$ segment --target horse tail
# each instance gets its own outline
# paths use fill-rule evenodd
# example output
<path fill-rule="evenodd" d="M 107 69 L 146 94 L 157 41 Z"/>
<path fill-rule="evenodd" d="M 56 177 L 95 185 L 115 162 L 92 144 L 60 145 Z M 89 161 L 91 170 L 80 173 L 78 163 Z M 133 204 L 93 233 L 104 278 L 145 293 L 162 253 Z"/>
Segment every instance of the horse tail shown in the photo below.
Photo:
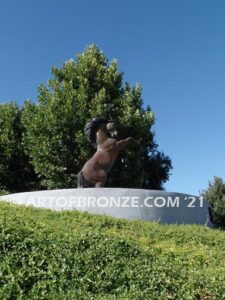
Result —
<path fill-rule="evenodd" d="M 83 186 L 83 180 L 81 179 L 83 179 L 82 175 L 82 171 L 80 171 L 77 176 L 77 188 L 82 188 Z"/>
<path fill-rule="evenodd" d="M 80 171 L 77 176 L 77 188 L 87 188 L 94 187 L 95 185 L 95 184 L 90 182 L 87 180 L 86 179 L 84 176 L 82 171 Z"/>

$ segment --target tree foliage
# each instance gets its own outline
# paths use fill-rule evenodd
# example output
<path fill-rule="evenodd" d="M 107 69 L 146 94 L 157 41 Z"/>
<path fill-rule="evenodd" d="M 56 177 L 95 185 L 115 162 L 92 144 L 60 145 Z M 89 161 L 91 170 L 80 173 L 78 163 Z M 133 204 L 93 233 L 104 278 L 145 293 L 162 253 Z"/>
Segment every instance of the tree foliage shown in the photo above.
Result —
<path fill-rule="evenodd" d="M 218 177 L 215 176 L 213 182 L 209 182 L 209 185 L 207 189 L 202 192 L 203 197 L 208 200 L 212 207 L 213 213 L 213 221 L 217 224 L 221 226 L 225 226 L 225 182 L 223 182 L 222 178 Z"/>
<path fill-rule="evenodd" d="M 91 118 L 99 116 L 114 120 L 117 125 L 121 138 L 131 136 L 141 141 L 139 146 L 130 147 L 119 156 L 110 174 L 108 181 L 108 186 L 162 189 L 164 181 L 168 181 L 171 164 L 170 158 L 159 151 L 151 129 L 154 123 L 154 114 L 150 107 L 144 108 L 141 96 L 142 91 L 140 85 L 131 86 L 123 81 L 123 74 L 119 72 L 116 60 L 109 62 L 103 53 L 93 44 L 83 52 L 78 54 L 75 61 L 71 59 L 63 64 L 60 68 L 52 67 L 52 76 L 46 85 L 41 84 L 38 89 L 39 94 L 37 103 L 26 101 L 21 109 L 16 103 L 4 104 L 0 106 L 0 190 L 13 192 L 39 188 L 64 188 L 77 187 L 77 175 L 83 165 L 93 154 L 95 150 L 90 145 L 84 133 L 84 126 Z"/>
<path fill-rule="evenodd" d="M 76 61 L 70 60 L 64 63 L 61 68 L 52 67 L 52 76 L 47 85 L 39 85 L 39 92 L 38 103 L 25 102 L 22 121 L 26 131 L 24 138 L 26 146 L 26 153 L 30 156 L 36 172 L 40 177 L 42 185 L 47 188 L 62 188 L 75 187 L 78 173 L 85 162 L 94 152 L 87 140 L 83 130 L 87 121 L 96 116 L 102 116 L 114 120 L 117 124 L 121 138 L 131 136 L 142 141 L 140 146 L 126 151 L 119 157 L 109 177 L 108 186 L 133 187 L 140 187 L 161 189 L 164 182 L 168 180 L 171 163 L 169 157 L 158 151 L 151 128 L 154 123 L 154 115 L 150 107 L 144 109 L 141 94 L 141 89 L 139 85 L 131 86 L 127 83 L 123 84 L 123 75 L 118 69 L 117 61 L 115 59 L 110 63 L 102 52 L 96 46 L 91 45 L 84 52 L 77 55 Z"/>
<path fill-rule="evenodd" d="M 37 185 L 38 180 L 35 174 L 29 158 L 25 153 L 22 138 L 24 131 L 21 121 L 22 110 L 19 107 L 14 101 L 9 103 L 1 104 L 0 107 L 0 189 L 1 193 L 6 193 L 6 191 L 15 192 L 25 191 L 27 190 L 34 189 Z"/>

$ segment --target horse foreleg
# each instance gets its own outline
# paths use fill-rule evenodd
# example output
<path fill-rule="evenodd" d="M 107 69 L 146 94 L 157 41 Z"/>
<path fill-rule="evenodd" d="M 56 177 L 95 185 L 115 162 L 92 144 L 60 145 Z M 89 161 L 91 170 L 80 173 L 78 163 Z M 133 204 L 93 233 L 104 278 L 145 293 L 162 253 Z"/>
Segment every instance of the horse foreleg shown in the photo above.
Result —
<path fill-rule="evenodd" d="M 128 144 L 138 144 L 139 142 L 135 139 L 132 137 L 128 137 L 128 138 L 121 140 L 117 142 L 116 143 L 116 149 L 119 151 L 121 151 L 126 148 Z"/>

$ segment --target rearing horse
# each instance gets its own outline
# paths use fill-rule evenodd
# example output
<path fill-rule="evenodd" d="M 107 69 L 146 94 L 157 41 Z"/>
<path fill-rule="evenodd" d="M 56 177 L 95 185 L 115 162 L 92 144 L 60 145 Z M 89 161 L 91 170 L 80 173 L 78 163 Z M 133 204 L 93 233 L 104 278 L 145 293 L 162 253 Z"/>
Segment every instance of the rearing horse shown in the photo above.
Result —
<path fill-rule="evenodd" d="M 135 139 L 131 137 L 125 138 L 127 139 L 118 140 L 118 133 L 116 129 L 113 121 L 108 120 L 104 118 L 93 118 L 90 122 L 86 124 L 85 128 L 85 132 L 89 140 L 92 144 L 97 145 L 97 150 L 90 160 L 87 161 L 78 175 L 78 188 L 99 187 L 104 187 L 107 180 L 108 173 L 109 173 L 119 153 L 130 143 L 138 143 Z"/>

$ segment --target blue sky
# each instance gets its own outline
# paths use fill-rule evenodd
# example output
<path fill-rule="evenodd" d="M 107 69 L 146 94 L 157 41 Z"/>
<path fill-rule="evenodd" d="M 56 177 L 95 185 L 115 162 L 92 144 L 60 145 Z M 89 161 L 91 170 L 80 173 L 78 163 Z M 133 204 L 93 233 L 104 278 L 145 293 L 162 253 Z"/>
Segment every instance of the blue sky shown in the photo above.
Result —
<path fill-rule="evenodd" d="M 209 181 L 215 175 L 225 178 L 225 140 L 224 136 L 225 122 L 225 1 L 221 0 L 104 0 L 72 0 L 55 1 L 50 0 L 28 1 L 9 0 L 0 2 L 0 103 L 15 100 L 22 104 L 25 99 L 29 98 L 36 102 L 38 85 L 49 80 L 51 65 L 59 66 L 68 59 L 74 58 L 77 52 L 82 52 L 87 45 L 95 43 L 101 48 L 109 59 L 117 58 L 120 70 L 124 72 L 124 80 L 133 84 L 137 82 L 142 84 L 144 104 L 151 106 L 156 116 L 156 123 L 154 127 L 159 148 L 171 157 L 174 167 L 169 181 L 165 186 L 166 190 L 196 194 L 207 186 Z"/>

